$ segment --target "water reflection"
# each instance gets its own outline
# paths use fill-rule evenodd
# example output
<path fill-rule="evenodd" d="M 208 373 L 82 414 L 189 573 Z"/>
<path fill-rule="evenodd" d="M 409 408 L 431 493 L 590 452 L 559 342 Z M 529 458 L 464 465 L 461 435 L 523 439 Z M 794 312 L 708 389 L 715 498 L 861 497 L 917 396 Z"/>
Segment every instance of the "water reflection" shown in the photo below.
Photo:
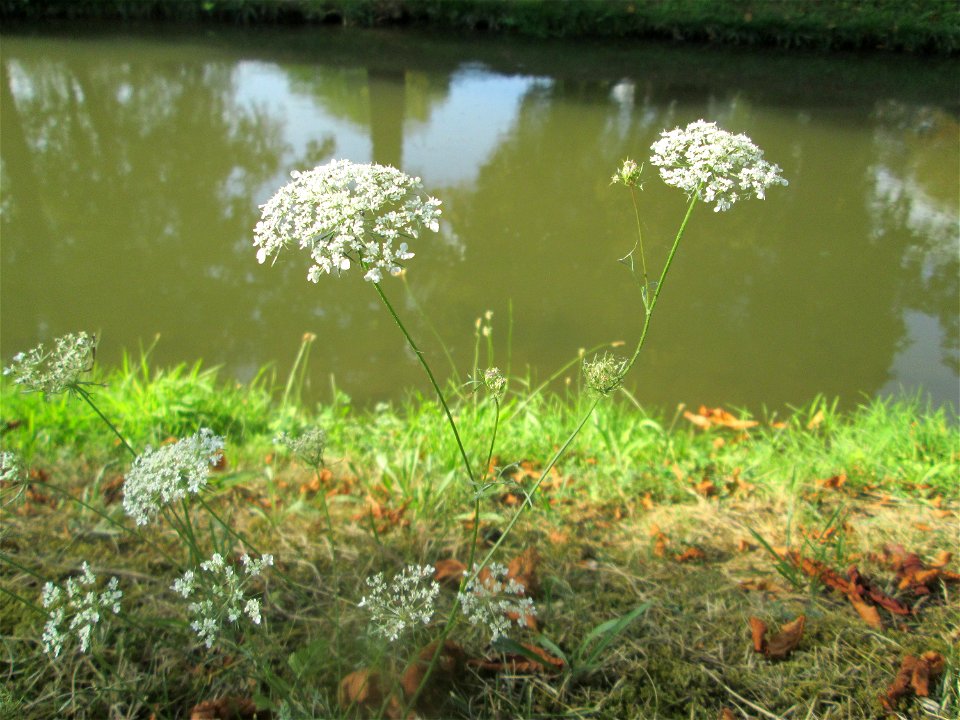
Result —
<path fill-rule="evenodd" d="M 797 80 L 794 96 L 782 95 L 783 59 L 753 59 L 710 57 L 702 74 L 688 72 L 706 51 L 642 51 L 650 62 L 611 61 L 605 50 L 583 47 L 571 65 L 569 45 L 551 56 L 508 42 L 480 49 L 448 42 L 424 43 L 385 59 L 368 48 L 385 39 L 358 32 L 344 46 L 332 34 L 328 57 L 306 50 L 283 56 L 243 42 L 204 47 L 186 42 L 4 38 L 0 159 L 2 186 L 2 356 L 79 327 L 103 331 L 106 360 L 159 332 L 158 362 L 205 359 L 246 380 L 267 360 L 287 368 L 303 331 L 317 332 L 316 394 L 324 396 L 327 373 L 359 401 L 398 397 L 403 386 L 423 386 L 418 369 L 368 287 L 353 276 L 307 285 L 306 264 L 290 254 L 273 268 L 256 266 L 250 244 L 256 209 L 293 170 L 336 158 L 391 163 L 420 176 L 444 203 L 446 223 L 440 237 L 419 240 L 407 282 L 465 375 L 474 354 L 473 319 L 494 310 L 497 364 L 511 363 L 544 376 L 585 346 L 612 340 L 634 341 L 641 319 L 635 286 L 616 260 L 632 248 L 634 220 L 626 191 L 609 187 L 609 175 L 625 155 L 642 159 L 659 131 L 703 116 L 752 136 L 791 181 L 789 188 L 720 216 L 703 209 L 694 219 L 634 385 L 640 399 L 667 408 L 680 401 L 776 407 L 805 401 L 820 392 L 845 398 L 923 385 L 940 401 L 956 400 L 958 356 L 957 116 L 950 93 L 877 85 L 868 66 L 858 80 L 845 64 L 832 104 Z M 685 200 L 651 176 L 644 192 L 642 221 L 651 261 L 661 263 Z M 400 282 L 386 285 L 407 311 L 433 360 L 444 363 L 441 347 Z M 788 67 L 827 78 L 820 60 L 793 59 Z"/>

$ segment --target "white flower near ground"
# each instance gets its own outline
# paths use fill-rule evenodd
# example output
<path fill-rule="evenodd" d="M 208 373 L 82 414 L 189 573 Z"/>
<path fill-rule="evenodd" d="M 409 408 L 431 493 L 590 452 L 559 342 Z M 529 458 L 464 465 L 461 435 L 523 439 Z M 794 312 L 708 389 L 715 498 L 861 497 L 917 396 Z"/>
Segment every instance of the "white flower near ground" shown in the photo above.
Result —
<path fill-rule="evenodd" d="M 390 641 L 396 641 L 406 629 L 429 624 L 435 612 L 435 603 L 440 591 L 440 585 L 432 579 L 436 571 L 432 565 L 420 566 L 411 564 L 394 577 L 388 586 L 385 581 L 384 574 L 380 573 L 366 580 L 367 585 L 371 588 L 370 593 L 361 599 L 359 606 L 367 609 L 371 616 L 371 627 L 374 634 L 384 637 Z"/>
<path fill-rule="evenodd" d="M 320 428 L 311 428 L 295 436 L 291 436 L 284 432 L 280 432 L 274 439 L 275 443 L 285 447 L 304 463 L 313 468 L 319 468 L 323 463 L 324 452 L 326 448 L 326 432 Z"/>
<path fill-rule="evenodd" d="M 463 591 L 458 594 L 461 610 L 471 624 L 485 626 L 490 630 L 493 642 L 509 632 L 511 620 L 510 614 L 516 615 L 515 621 L 518 627 L 525 627 L 530 618 L 537 615 L 532 599 L 525 597 L 525 587 L 512 578 L 508 578 L 508 570 L 503 564 L 493 563 L 487 567 L 487 573 L 479 572 L 479 567 L 475 564 L 471 573 L 473 577 L 467 583 Z"/>
<path fill-rule="evenodd" d="M 219 635 L 225 620 L 236 625 L 244 615 L 255 625 L 262 624 L 261 599 L 246 597 L 248 586 L 252 578 L 262 575 L 263 569 L 274 564 L 273 555 L 265 554 L 256 560 L 244 553 L 240 559 L 243 570 L 239 572 L 218 553 L 214 553 L 209 560 L 202 562 L 196 570 L 189 569 L 171 585 L 171 589 L 185 599 L 195 594 L 199 596 L 198 600 L 190 603 L 187 607 L 193 618 L 190 626 L 207 648 L 211 648 Z"/>
<path fill-rule="evenodd" d="M 206 485 L 210 468 L 218 463 L 222 456 L 224 439 L 205 427 L 194 435 L 155 449 L 149 448 L 136 458 L 125 479 L 123 504 L 126 512 L 140 525 L 148 523 L 166 504 L 179 500 L 189 494 L 197 494 Z"/>
<path fill-rule="evenodd" d="M 440 201 L 425 195 L 420 179 L 411 177 L 392 167 L 373 164 L 359 164 L 344 160 L 335 160 L 309 171 L 291 173 L 292 181 L 280 189 L 261 209 L 261 218 L 254 230 L 254 245 L 258 248 L 257 259 L 262 264 L 269 258 L 276 258 L 283 248 L 298 247 L 309 252 L 312 262 L 307 274 L 308 281 L 317 282 L 322 274 L 341 274 L 357 263 L 365 271 L 364 280 L 378 283 L 386 273 L 396 275 L 402 271 L 401 262 L 414 257 L 405 240 L 417 238 L 421 227 L 435 232 L 439 229 Z"/>
<path fill-rule="evenodd" d="M 764 198 L 766 189 L 774 185 L 788 185 L 787 181 L 781 175 L 781 168 L 764 160 L 762 151 L 744 134 L 735 135 L 717 127 L 716 123 L 699 120 L 684 127 L 662 132 L 660 139 L 652 145 L 651 163 L 659 167 L 661 177 L 666 184 L 680 188 L 690 196 L 696 195 L 706 203 L 715 203 L 714 212 L 727 211 L 737 201 L 751 197 Z"/>
<path fill-rule="evenodd" d="M 68 334 L 54 340 L 54 348 L 48 351 L 42 343 L 28 351 L 19 353 L 12 358 L 12 364 L 3 370 L 3 374 L 11 376 L 15 384 L 24 386 L 26 392 L 42 392 L 46 394 L 57 394 L 73 388 L 78 384 L 80 376 L 92 369 L 96 343 L 96 339 L 83 332 L 75 334 Z"/>
<path fill-rule="evenodd" d="M 8 451 L 0 451 L 0 482 L 14 484 L 18 482 L 24 476 L 24 470 L 21 459 L 16 453 Z"/>
<path fill-rule="evenodd" d="M 91 570 L 88 563 L 83 561 L 80 576 L 68 578 L 63 588 L 50 582 L 45 583 L 41 593 L 42 606 L 49 611 L 41 639 L 45 651 L 55 657 L 59 656 L 68 637 L 74 633 L 78 638 L 80 651 L 85 653 L 89 649 L 93 630 L 100 621 L 102 613 L 109 612 L 119 615 L 122 596 L 116 576 L 111 578 L 102 592 L 96 592 L 96 577 Z"/>

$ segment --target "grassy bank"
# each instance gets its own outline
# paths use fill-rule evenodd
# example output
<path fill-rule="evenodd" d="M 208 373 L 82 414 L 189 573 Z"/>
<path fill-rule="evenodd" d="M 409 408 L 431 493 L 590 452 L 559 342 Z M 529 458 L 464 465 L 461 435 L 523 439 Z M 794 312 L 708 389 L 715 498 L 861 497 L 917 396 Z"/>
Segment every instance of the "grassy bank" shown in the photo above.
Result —
<path fill-rule="evenodd" d="M 906 717 L 953 718 L 960 704 L 959 613 L 949 551 L 957 549 L 960 455 L 955 419 L 913 401 L 873 401 L 842 415 L 821 399 L 784 416 L 748 418 L 704 408 L 680 408 L 672 417 L 651 416 L 620 394 L 601 404 L 499 552 L 518 567 L 539 610 L 535 624 L 510 634 L 530 647 L 494 643 L 474 626 L 461 624 L 417 708 L 424 717 L 584 717 L 599 718 L 886 717 L 885 702 Z M 0 569 L 4 693 L 0 693 L 0 718 L 252 717 L 271 707 L 274 717 L 402 717 L 391 696 L 421 649 L 417 635 L 392 644 L 377 636 L 358 601 L 370 590 L 364 578 L 414 562 L 450 569 L 470 556 L 472 502 L 482 503 L 478 546 L 489 549 L 589 397 L 574 390 L 537 390 L 516 377 L 502 403 L 495 453 L 480 497 L 458 477 L 458 451 L 435 401 L 417 397 L 393 406 L 357 411 L 343 394 L 309 409 L 297 402 L 296 383 L 278 382 L 266 372 L 248 386 L 224 382 L 198 366 L 158 372 L 133 361 L 92 388 L 97 405 L 138 450 L 209 426 L 226 438 L 225 462 L 212 476 L 202 502 L 228 525 L 224 527 L 192 509 L 197 543 L 236 549 L 235 533 L 277 560 L 263 581 L 263 620 L 208 651 L 189 628 L 185 603 L 168 588 L 187 564 L 182 539 L 166 525 L 134 526 L 121 505 L 129 461 L 113 432 L 78 398 L 18 394 L 9 384 L 2 385 L 2 447 L 22 456 L 29 473 L 3 483 Z M 75 574 L 83 559 L 101 576 L 116 576 L 124 592 L 124 614 L 101 624 L 87 654 L 70 647 L 55 660 L 40 648 L 45 612 L 37 606 L 42 584 Z M 463 438 L 471 456 L 483 458 L 494 409 L 489 399 L 458 388 L 451 408 L 463 427 L 478 431 Z M 318 427 L 326 431 L 326 462 L 313 470 L 273 443 L 276 435 Z M 924 697 L 913 690 L 890 694 L 903 658 L 937 656 Z M 773 640 L 755 650 L 750 627 L 760 620 L 774 630 L 802 615 L 804 627 L 780 658 Z M 345 699 L 341 680 L 357 671 L 383 692 Z M 451 603 L 455 589 L 443 588 L 440 601 Z M 845 572 L 853 565 L 867 580 Z"/>
<path fill-rule="evenodd" d="M 222 21 L 244 23 L 318 23 L 362 26 L 413 25 L 469 31 L 507 32 L 536 37 L 662 38 L 687 41 L 747 45 L 771 45 L 785 48 L 866 49 L 953 54 L 960 48 L 960 8 L 949 0 L 445 0 L 0 0 L 0 15 L 6 19 L 48 20 L 52 18 L 130 20 Z"/>

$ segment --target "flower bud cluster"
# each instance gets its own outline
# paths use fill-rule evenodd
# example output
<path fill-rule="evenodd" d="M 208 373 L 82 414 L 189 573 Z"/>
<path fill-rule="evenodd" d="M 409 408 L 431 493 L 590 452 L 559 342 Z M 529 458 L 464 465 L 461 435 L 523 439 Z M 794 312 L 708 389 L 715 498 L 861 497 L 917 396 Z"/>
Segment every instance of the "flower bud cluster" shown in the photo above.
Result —
<path fill-rule="evenodd" d="M 484 384 L 487 390 L 498 400 L 502 397 L 506 388 L 507 381 L 504 375 L 497 367 L 487 369 L 484 373 L 483 378 Z"/>
<path fill-rule="evenodd" d="M 472 572 L 473 577 L 467 583 L 463 591 L 458 594 L 461 610 L 472 625 L 484 625 L 490 630 L 493 642 L 509 631 L 512 615 L 518 627 L 526 626 L 530 618 L 537 615 L 532 599 L 525 597 L 525 587 L 512 578 L 508 578 L 508 570 L 503 564 L 493 563 L 483 573 L 475 563 Z"/>
<path fill-rule="evenodd" d="M 611 184 L 622 184 L 628 187 L 642 187 L 641 177 L 643 166 L 638 166 L 636 162 L 628 158 L 623 161 L 622 165 L 611 178 Z"/>
<path fill-rule="evenodd" d="M 196 593 L 202 598 L 189 604 L 188 609 L 194 618 L 190 625 L 207 648 L 212 647 L 225 620 L 235 625 L 245 614 L 253 624 L 260 625 L 262 621 L 260 599 L 246 597 L 246 591 L 251 579 L 261 575 L 264 568 L 274 564 L 273 555 L 265 554 L 257 560 L 244 553 L 240 559 L 243 569 L 242 574 L 224 560 L 221 554 L 215 552 L 209 560 L 200 563 L 199 572 L 188 570 L 172 584 L 171 589 L 186 599 Z"/>
<path fill-rule="evenodd" d="M 591 390 L 601 395 L 608 395 L 614 391 L 621 385 L 627 364 L 627 360 L 608 353 L 596 356 L 591 360 L 583 362 L 583 370 L 587 385 Z"/>
<path fill-rule="evenodd" d="M 378 283 L 385 273 L 396 275 L 402 271 L 401 262 L 414 256 L 405 241 L 393 244 L 402 238 L 415 239 L 421 227 L 436 232 L 439 228 L 440 200 L 425 196 L 420 178 L 411 177 L 392 167 L 373 164 L 359 164 L 344 160 L 335 160 L 306 172 L 292 172 L 292 181 L 280 189 L 261 209 L 262 215 L 254 230 L 258 262 L 263 263 L 269 257 L 276 257 L 283 248 L 296 246 L 309 252 L 312 262 L 307 275 L 310 282 L 317 282 L 322 274 L 343 273 L 357 263 L 366 271 L 364 279 Z"/>
<path fill-rule="evenodd" d="M 431 565 L 420 566 L 411 564 L 394 577 L 389 585 L 385 581 L 384 574 L 380 573 L 366 580 L 371 592 L 360 600 L 359 606 L 367 609 L 371 616 L 371 627 L 374 634 L 381 636 L 392 642 L 397 640 L 404 630 L 421 625 L 428 625 L 435 612 L 435 603 L 440 591 L 440 585 L 432 579 L 436 569 Z"/>
<path fill-rule="evenodd" d="M 67 578 L 64 588 L 49 582 L 44 585 L 41 595 L 41 601 L 44 608 L 50 610 L 41 639 L 45 651 L 55 657 L 59 656 L 69 635 L 76 634 L 81 652 L 85 652 L 89 649 L 92 632 L 101 619 L 101 613 L 109 611 L 119 615 L 122 592 L 118 588 L 118 578 L 112 577 L 104 590 L 98 593 L 95 588 L 96 578 L 86 561 L 83 561 L 80 576 Z"/>
<path fill-rule="evenodd" d="M 766 188 L 775 185 L 788 185 L 787 181 L 781 175 L 780 167 L 763 160 L 763 152 L 744 134 L 735 135 L 718 128 L 715 123 L 699 120 L 681 128 L 663 132 L 660 139 L 651 146 L 651 162 L 660 168 L 660 176 L 666 184 L 680 188 L 691 196 L 696 195 L 706 203 L 715 203 L 714 212 L 727 211 L 738 200 L 754 196 L 763 200 Z"/>
<path fill-rule="evenodd" d="M 194 435 L 155 449 L 149 448 L 136 458 L 125 479 L 123 505 L 127 514 L 134 518 L 138 525 L 144 525 L 167 504 L 185 497 L 188 493 L 197 494 L 206 485 L 210 468 L 220 461 L 225 440 L 205 427 Z"/>
<path fill-rule="evenodd" d="M 317 468 L 323 465 L 323 459 L 326 446 L 326 432 L 320 428 L 312 428 L 296 436 L 291 436 L 284 432 L 279 433 L 274 440 L 275 444 L 283 445 L 300 460 L 310 467 Z"/>
<path fill-rule="evenodd" d="M 57 394 L 75 387 L 83 373 L 88 372 L 92 369 L 96 343 L 96 339 L 83 332 L 75 334 L 68 334 L 56 339 L 52 350 L 48 350 L 42 343 L 28 351 L 19 353 L 13 357 L 13 364 L 3 369 L 3 374 L 11 376 L 15 384 L 22 385 L 27 392 L 33 391 L 48 394 Z"/>

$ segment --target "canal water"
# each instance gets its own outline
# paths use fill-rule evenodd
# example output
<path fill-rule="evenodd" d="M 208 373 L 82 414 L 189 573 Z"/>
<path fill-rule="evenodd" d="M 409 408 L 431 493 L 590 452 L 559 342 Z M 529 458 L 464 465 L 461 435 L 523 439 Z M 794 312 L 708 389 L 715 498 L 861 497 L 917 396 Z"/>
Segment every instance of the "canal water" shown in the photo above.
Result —
<path fill-rule="evenodd" d="M 635 243 L 635 220 L 629 192 L 608 180 L 625 156 L 644 162 L 660 132 L 702 118 L 751 137 L 791 183 L 721 214 L 697 207 L 655 314 L 648 345 L 627 385 L 640 401 L 665 411 L 683 403 L 779 410 L 824 394 L 849 407 L 866 397 L 923 391 L 939 404 L 958 402 L 959 325 L 957 61 L 878 56 L 801 54 L 643 43 L 546 43 L 505 38 L 323 28 L 270 30 L 71 27 L 6 31 L 2 38 L 0 150 L 0 354 L 5 365 L 15 352 L 81 328 L 102 336 L 97 361 L 116 365 L 123 351 L 153 345 L 152 362 L 222 364 L 224 376 L 248 381 L 268 362 L 285 378 L 305 332 L 317 334 L 309 369 L 312 398 L 329 399 L 331 379 L 359 405 L 394 400 L 428 385 L 372 287 L 354 273 L 306 282 L 307 259 L 289 252 L 274 266 L 257 264 L 251 238 L 259 207 L 295 171 L 339 158 L 392 164 L 421 177 L 429 192 L 444 201 L 441 231 L 416 240 L 405 277 L 383 283 L 440 374 L 465 379 L 473 367 L 480 317 L 490 336 L 479 333 L 479 362 L 544 380 L 587 347 L 637 339 L 643 315 L 635 284 L 621 259 Z M 639 203 L 648 264 L 658 272 L 684 212 L 684 194 L 664 185 L 648 165 Z"/>

